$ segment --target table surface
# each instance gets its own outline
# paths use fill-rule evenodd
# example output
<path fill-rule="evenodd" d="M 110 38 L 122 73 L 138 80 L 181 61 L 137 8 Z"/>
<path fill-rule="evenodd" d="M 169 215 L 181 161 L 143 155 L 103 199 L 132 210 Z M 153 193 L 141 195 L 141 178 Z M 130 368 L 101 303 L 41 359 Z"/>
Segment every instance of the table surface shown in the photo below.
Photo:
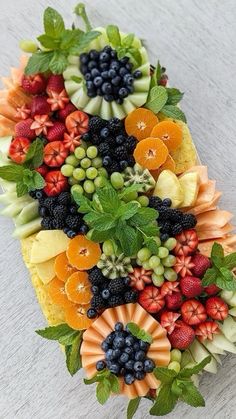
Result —
<path fill-rule="evenodd" d="M 133 31 L 148 44 L 153 64 L 158 58 L 167 68 L 171 84 L 186 92 L 182 107 L 187 115 L 189 125 L 203 163 L 209 165 L 209 175 L 216 180 L 218 188 L 224 191 L 221 206 L 235 213 L 236 207 L 235 182 L 236 130 L 235 126 L 236 104 L 236 94 L 235 71 L 236 66 L 235 39 L 236 2 L 232 0 L 221 2 L 214 0 L 203 2 L 195 0 L 146 0 L 94 0 L 87 3 L 87 8 L 95 26 L 111 23 L 118 24 L 125 31 Z M 41 339 L 34 333 L 35 329 L 42 328 L 45 323 L 31 286 L 28 273 L 21 258 L 19 242 L 11 238 L 12 224 L 11 220 L 0 218 L 0 245 L 1 249 L 0 270 L 1 282 L 0 305 L 1 330 L 0 349 L 0 419 L 7 419 L 78 419 L 125 418 L 126 400 L 121 397 L 112 398 L 104 408 L 96 402 L 94 386 L 85 386 L 82 382 L 82 372 L 71 378 L 66 371 L 63 356 L 57 344 Z M 0 0 L 0 7 L 0 74 L 8 75 L 10 65 L 17 65 L 19 56 L 18 43 L 20 38 L 31 38 L 41 32 L 42 13 L 45 7 L 49 5 L 56 8 L 63 13 L 69 25 L 75 0 L 10 0 L 6 1 Z M 202 414 L 208 419 L 235 418 L 236 414 L 235 378 L 236 364 L 236 357 L 228 354 L 224 359 L 217 375 L 204 374 L 201 381 L 201 390 L 206 400 L 205 410 L 192 408 L 180 403 L 175 411 L 167 417 L 171 419 L 182 417 L 196 419 Z M 136 418 L 149 418 L 149 402 L 144 400 Z"/>

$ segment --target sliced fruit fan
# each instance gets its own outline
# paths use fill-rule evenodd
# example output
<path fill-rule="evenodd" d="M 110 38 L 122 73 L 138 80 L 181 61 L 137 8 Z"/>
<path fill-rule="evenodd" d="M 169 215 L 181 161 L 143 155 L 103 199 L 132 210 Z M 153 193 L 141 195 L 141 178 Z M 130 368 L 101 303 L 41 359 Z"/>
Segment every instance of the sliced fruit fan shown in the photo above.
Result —
<path fill-rule="evenodd" d="M 66 29 L 62 17 L 51 7 L 44 12 L 44 33 L 35 41 L 22 41 L 20 47 L 29 54 L 21 58 L 19 68 L 12 68 L 10 76 L 2 79 L 4 86 L 0 98 L 0 175 L 3 192 L 0 198 L 3 208 L 0 214 L 13 218 L 15 225 L 13 236 L 21 240 L 23 258 L 29 270 L 38 299 L 49 326 L 36 332 L 42 337 L 58 341 L 63 347 L 69 372 L 73 376 L 82 366 L 86 374 L 85 384 L 96 384 L 96 398 L 103 405 L 111 394 L 125 394 L 129 399 L 127 417 L 132 419 L 143 397 L 150 399 L 150 413 L 157 416 L 169 413 L 179 400 L 195 407 L 205 405 L 198 388 L 198 376 L 203 370 L 216 374 L 220 356 L 228 352 L 236 353 L 236 284 L 234 270 L 236 266 L 236 239 L 231 222 L 232 214 L 217 207 L 221 194 L 216 188 L 216 182 L 208 177 L 207 167 L 199 164 L 184 114 L 178 105 L 184 94 L 175 88 L 167 87 L 168 76 L 159 61 L 155 67 L 150 64 L 146 49 L 135 35 L 122 33 L 115 25 L 93 29 L 86 14 L 84 5 L 79 3 L 74 12 L 84 21 L 85 29 L 77 27 Z"/>

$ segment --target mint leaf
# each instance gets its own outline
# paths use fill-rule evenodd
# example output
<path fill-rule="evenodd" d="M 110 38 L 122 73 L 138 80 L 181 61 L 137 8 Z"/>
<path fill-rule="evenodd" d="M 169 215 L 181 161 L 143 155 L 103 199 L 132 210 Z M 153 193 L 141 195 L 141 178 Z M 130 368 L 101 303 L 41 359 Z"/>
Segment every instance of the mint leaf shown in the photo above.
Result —
<path fill-rule="evenodd" d="M 149 224 L 145 226 L 138 227 L 139 229 L 139 231 L 141 231 L 143 235 L 147 236 L 154 237 L 158 235 L 159 229 L 156 222 Z"/>
<path fill-rule="evenodd" d="M 116 232 L 116 236 L 118 239 L 120 243 L 123 253 L 127 256 L 131 256 L 136 253 L 137 249 L 137 233 L 135 229 L 127 224 L 124 220 L 123 222 L 120 221 L 117 227 Z"/>
<path fill-rule="evenodd" d="M 133 184 L 133 185 L 126 187 L 120 192 L 118 194 L 120 199 L 124 199 L 128 197 L 132 193 L 141 191 L 144 184 Z"/>
<path fill-rule="evenodd" d="M 0 167 L 0 178 L 5 179 L 3 180 L 11 181 L 15 182 L 22 181 L 23 173 L 24 169 L 23 166 L 19 165 L 13 163 L 9 165 Z"/>
<path fill-rule="evenodd" d="M 141 227 L 146 225 L 156 220 L 158 215 L 156 210 L 152 208 L 144 207 L 140 208 L 139 208 L 137 212 L 130 220 L 132 223 L 133 224 Z"/>
<path fill-rule="evenodd" d="M 183 387 L 183 391 L 181 397 L 182 400 L 186 403 L 194 407 L 196 407 L 205 406 L 205 402 L 201 394 L 193 382 L 182 382 Z"/>
<path fill-rule="evenodd" d="M 141 399 L 142 398 L 138 397 L 134 399 L 131 399 L 128 404 L 127 411 L 127 419 L 132 419 L 134 416 L 139 406 Z"/>
<path fill-rule="evenodd" d="M 114 47 L 117 47 L 121 45 L 121 39 L 119 29 L 116 25 L 108 25 L 106 29 L 106 33 L 109 41 Z"/>
<path fill-rule="evenodd" d="M 236 267 L 236 252 L 232 253 L 224 257 L 224 261 L 223 263 L 224 267 L 225 267 L 231 270 Z"/>
<path fill-rule="evenodd" d="M 179 91 L 181 90 L 174 88 L 166 88 L 166 89 L 168 95 L 168 99 L 166 103 L 168 105 L 177 105 L 182 99 L 184 95 L 185 94 Z"/>
<path fill-rule="evenodd" d="M 193 367 L 191 368 L 185 368 L 180 371 L 178 375 L 178 378 L 190 378 L 193 374 L 197 374 L 204 369 L 204 368 L 211 360 L 211 356 L 209 356 L 205 358 L 199 363 Z"/>
<path fill-rule="evenodd" d="M 173 370 L 169 369 L 166 367 L 156 367 L 154 370 L 154 374 L 156 378 L 160 380 L 161 382 L 165 384 L 169 383 L 173 383 L 172 382 L 177 375 L 177 373 Z"/>
<path fill-rule="evenodd" d="M 73 191 L 72 193 L 73 197 L 74 200 L 79 207 L 78 211 L 81 213 L 86 213 L 94 210 L 92 206 L 91 201 L 82 194 L 78 193 L 77 191 Z"/>
<path fill-rule="evenodd" d="M 161 109 L 161 113 L 162 113 L 166 116 L 170 118 L 172 118 L 176 120 L 180 120 L 186 123 L 187 121 L 185 115 L 182 110 L 177 107 L 178 106 L 172 105 L 166 105 Z"/>
<path fill-rule="evenodd" d="M 59 39 L 55 39 L 45 34 L 38 36 L 37 39 L 43 47 L 50 49 L 54 49 L 58 48 L 59 44 L 60 44 L 60 40 Z"/>
<path fill-rule="evenodd" d="M 27 152 L 24 164 L 25 167 L 34 168 L 38 168 L 43 162 L 43 154 L 44 146 L 43 141 L 39 138 L 37 138 L 30 146 Z"/>
<path fill-rule="evenodd" d="M 132 62 L 132 60 L 133 60 L 136 67 L 141 65 L 142 63 L 142 57 L 140 52 L 138 48 L 132 47 L 130 47 L 126 49 L 126 51 L 125 55 L 130 57 Z"/>
<path fill-rule="evenodd" d="M 36 330 L 36 333 L 42 337 L 51 340 L 57 340 L 62 339 L 60 342 L 61 344 L 63 339 L 69 339 L 72 335 L 73 337 L 81 333 L 75 330 L 70 327 L 65 323 L 63 323 L 56 326 L 50 326 L 40 330 Z"/>
<path fill-rule="evenodd" d="M 111 389 L 111 385 L 109 380 L 105 378 L 104 379 L 102 382 L 99 382 L 96 388 L 96 396 L 99 403 L 103 405 L 104 404 L 105 404 L 108 399 L 110 395 Z"/>
<path fill-rule="evenodd" d="M 174 408 L 177 402 L 178 398 L 178 396 L 173 393 L 172 392 L 170 387 L 169 384 L 163 384 L 157 397 L 156 401 L 153 406 L 150 410 L 150 414 L 153 415 L 159 416 L 163 416 L 171 412 Z"/>
<path fill-rule="evenodd" d="M 134 35 L 135 34 L 131 33 L 129 34 L 125 37 L 123 38 L 122 42 L 122 46 L 127 47 L 131 47 L 132 43 L 133 44 L 134 39 Z"/>
<path fill-rule="evenodd" d="M 77 335 L 73 340 L 71 345 L 69 345 L 65 346 L 66 359 L 66 363 L 68 371 L 69 371 L 72 376 L 82 367 L 80 352 L 80 349 L 82 341 L 82 336 L 83 334 L 80 330 L 79 334 L 77 330 Z"/>
<path fill-rule="evenodd" d="M 163 73 L 162 67 L 161 66 L 159 60 L 158 61 L 155 72 L 154 75 L 155 73 L 155 80 L 157 85 L 159 84 L 161 77 Z"/>
<path fill-rule="evenodd" d="M 100 231 L 106 231 L 116 226 L 116 221 L 112 215 L 108 214 L 103 214 L 101 213 L 97 219 L 93 221 L 92 226 L 95 230 Z"/>
<path fill-rule="evenodd" d="M 221 273 L 225 279 L 225 280 L 230 282 L 234 281 L 234 277 L 231 271 L 225 267 L 221 267 L 220 270 Z"/>
<path fill-rule="evenodd" d="M 43 189 L 43 188 L 45 185 L 45 181 L 41 174 L 36 171 L 33 171 L 33 182 L 32 186 L 33 190 L 38 189 Z"/>
<path fill-rule="evenodd" d="M 39 51 L 35 53 L 30 57 L 25 69 L 25 74 L 28 75 L 38 73 L 43 73 L 49 70 L 50 63 L 53 57 L 54 53 L 53 51 L 49 51 L 45 52 Z"/>
<path fill-rule="evenodd" d="M 78 43 L 79 44 L 72 47 L 69 49 L 69 53 L 73 55 L 78 55 L 82 52 L 88 47 L 91 42 L 99 36 L 101 36 L 101 32 L 97 31 L 89 31 L 91 32 L 84 33 L 82 34 Z"/>
<path fill-rule="evenodd" d="M 98 220 L 100 220 L 101 215 L 104 215 L 99 212 L 93 211 L 90 212 L 84 215 L 83 219 L 87 224 L 91 225 Z"/>
<path fill-rule="evenodd" d="M 105 186 L 104 188 L 100 189 L 97 190 L 97 195 L 104 212 L 108 212 L 112 214 L 116 214 L 117 211 L 121 203 L 121 202 L 116 191 L 110 186 Z"/>
<path fill-rule="evenodd" d="M 78 29 L 70 30 L 66 29 L 63 33 L 60 40 L 60 49 L 63 50 L 67 50 L 73 46 L 79 44 L 81 38 L 83 33 L 84 33 L 83 31 L 77 28 Z"/>
<path fill-rule="evenodd" d="M 86 12 L 85 5 L 82 3 L 78 3 L 73 12 L 82 18 L 85 24 L 86 30 L 87 32 L 91 30 L 92 28 L 92 26 L 89 20 Z"/>
<path fill-rule="evenodd" d="M 23 196 L 28 193 L 28 188 L 23 182 L 19 181 L 18 183 L 17 181 L 16 188 L 17 197 L 19 197 Z"/>
<path fill-rule="evenodd" d="M 154 238 L 152 237 L 145 237 L 144 240 L 145 246 L 154 254 L 156 254 L 158 250 L 158 246 Z"/>
<path fill-rule="evenodd" d="M 131 218 L 132 216 L 136 214 L 139 208 L 139 204 L 135 202 L 130 202 L 126 204 L 122 204 L 118 209 L 117 213 L 117 217 L 121 217 L 122 220 L 127 220 Z"/>
<path fill-rule="evenodd" d="M 220 270 L 221 275 L 217 276 L 216 280 L 216 284 L 219 288 L 224 289 L 229 291 L 233 291 L 236 290 L 236 281 L 233 275 L 227 268 L 223 267 L 221 267 Z"/>
<path fill-rule="evenodd" d="M 120 391 L 120 386 L 119 381 L 116 375 L 115 375 L 111 373 L 109 376 L 109 379 L 111 387 L 111 391 L 114 393 L 119 393 Z"/>
<path fill-rule="evenodd" d="M 163 108 L 167 101 L 168 97 L 166 90 L 163 86 L 156 86 L 152 88 L 149 95 L 147 103 L 146 102 L 145 107 L 156 113 L 160 112 Z"/>
<path fill-rule="evenodd" d="M 66 54 L 60 51 L 54 51 L 52 59 L 50 62 L 49 67 L 53 74 L 62 74 L 66 68 L 68 63 Z"/>
<path fill-rule="evenodd" d="M 212 247 L 211 254 L 211 259 L 213 263 L 214 264 L 219 268 L 222 266 L 224 258 L 224 253 L 222 245 L 216 242 L 215 241 Z"/>
<path fill-rule="evenodd" d="M 61 35 L 65 28 L 64 22 L 62 16 L 54 9 L 50 7 L 49 7 L 45 10 L 44 15 L 44 27 L 45 33 L 53 38 L 57 38 Z"/>
<path fill-rule="evenodd" d="M 104 242 L 104 241 L 114 237 L 115 233 L 115 230 L 113 229 L 109 229 L 111 230 L 104 231 L 100 231 L 92 230 L 91 236 L 91 240 L 99 243 Z"/>
<path fill-rule="evenodd" d="M 152 336 L 147 332 L 143 329 L 142 329 L 136 324 L 132 322 L 131 322 L 127 324 L 127 327 L 131 334 L 141 340 L 150 344 L 153 342 Z"/>
<path fill-rule="evenodd" d="M 209 268 L 204 275 L 203 279 L 202 280 L 202 284 L 204 287 L 209 285 L 215 283 L 217 275 L 217 272 L 215 268 L 213 267 L 214 268 Z"/>

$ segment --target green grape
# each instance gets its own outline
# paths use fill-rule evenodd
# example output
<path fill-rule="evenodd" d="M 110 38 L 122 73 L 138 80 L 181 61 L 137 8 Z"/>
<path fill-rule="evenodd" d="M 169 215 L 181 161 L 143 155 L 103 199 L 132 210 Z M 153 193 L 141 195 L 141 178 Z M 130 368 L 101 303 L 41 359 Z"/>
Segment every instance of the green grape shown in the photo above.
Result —
<path fill-rule="evenodd" d="M 83 187 L 80 185 L 76 184 L 71 187 L 71 192 L 76 192 L 82 194 L 84 193 Z"/>
<path fill-rule="evenodd" d="M 108 174 L 107 170 L 103 167 L 99 168 L 98 171 L 99 175 L 104 177 L 107 178 L 108 178 Z"/>
<path fill-rule="evenodd" d="M 75 151 L 75 157 L 80 160 L 84 158 L 85 158 L 86 154 L 86 150 L 82 147 L 80 146 L 76 148 Z"/>
<path fill-rule="evenodd" d="M 84 184 L 83 185 L 84 191 L 89 194 L 91 194 L 95 191 L 95 187 L 93 182 L 90 180 L 85 180 Z"/>
<path fill-rule="evenodd" d="M 79 163 L 79 161 L 75 156 L 73 153 L 72 155 L 70 155 L 66 158 L 65 162 L 68 164 L 73 165 L 71 166 L 77 167 Z"/>
<path fill-rule="evenodd" d="M 149 264 L 151 269 L 153 269 L 160 265 L 160 258 L 156 256 L 151 256 L 149 260 Z"/>
<path fill-rule="evenodd" d="M 143 262 L 138 258 L 137 257 L 136 262 L 138 266 L 142 266 Z"/>
<path fill-rule="evenodd" d="M 175 269 L 169 268 L 165 268 L 164 275 L 164 276 L 168 281 L 172 282 L 176 281 L 178 276 L 177 277 L 177 273 L 173 270 Z"/>
<path fill-rule="evenodd" d="M 158 275 L 154 273 L 152 275 L 152 281 L 154 285 L 158 287 L 162 286 L 163 282 L 164 284 L 164 279 L 163 275 Z"/>
<path fill-rule="evenodd" d="M 169 252 L 170 251 L 166 248 L 162 246 L 161 245 L 158 249 L 157 255 L 162 259 L 162 258 L 166 258 L 168 256 Z"/>
<path fill-rule="evenodd" d="M 145 248 L 140 249 L 137 254 L 138 259 L 139 259 L 143 262 L 148 260 L 151 256 L 151 252 L 148 248 L 144 247 Z"/>
<path fill-rule="evenodd" d="M 149 203 L 149 198 L 147 196 L 143 195 L 141 197 L 140 195 L 137 199 L 137 200 L 141 205 L 143 207 L 147 207 Z"/>
<path fill-rule="evenodd" d="M 106 240 L 103 244 L 102 248 L 103 252 L 106 256 L 110 256 L 115 254 L 115 252 L 112 240 Z"/>
<path fill-rule="evenodd" d="M 171 237 L 172 238 L 170 238 L 164 242 L 163 246 L 167 248 L 170 251 L 174 249 L 176 247 L 177 241 L 176 239 Z"/>
<path fill-rule="evenodd" d="M 34 53 L 38 50 L 38 46 L 34 41 L 30 40 L 21 40 L 19 44 L 20 49 L 23 51 L 27 53 Z"/>
<path fill-rule="evenodd" d="M 70 177 L 69 177 L 68 181 L 69 185 L 74 186 L 72 185 L 78 184 L 78 181 L 72 176 Z"/>
<path fill-rule="evenodd" d="M 98 173 L 97 169 L 93 167 L 91 167 L 86 170 L 86 175 L 88 179 L 92 179 L 92 180 L 96 178 Z"/>
<path fill-rule="evenodd" d="M 171 349 L 170 355 L 171 357 L 171 361 L 175 361 L 179 363 L 181 362 L 182 353 L 181 352 L 179 349 L 174 349 L 172 351 Z"/>
<path fill-rule="evenodd" d="M 101 188 L 105 186 L 106 184 L 106 178 L 103 177 L 103 176 L 99 176 L 94 179 L 94 184 L 96 188 Z"/>
<path fill-rule="evenodd" d="M 126 197 L 122 198 L 126 203 L 134 200 L 137 200 L 138 196 L 138 193 L 134 191 L 135 192 L 131 192 L 128 194 L 124 196 Z"/>
<path fill-rule="evenodd" d="M 124 180 L 122 175 L 120 174 L 122 173 L 117 172 L 113 172 L 111 175 L 110 180 L 113 187 L 118 190 L 118 189 L 122 189 L 124 185 Z"/>
<path fill-rule="evenodd" d="M 91 160 L 88 158 L 87 157 L 83 158 L 80 162 L 80 166 L 84 169 L 86 169 L 90 167 L 91 165 Z"/>
<path fill-rule="evenodd" d="M 155 274 L 159 275 L 163 275 L 164 273 L 164 267 L 161 265 L 160 265 L 155 268 L 154 269 Z"/>
<path fill-rule="evenodd" d="M 98 152 L 97 147 L 93 146 L 89 146 L 86 151 L 87 157 L 91 159 L 93 159 L 97 157 Z"/>
<path fill-rule="evenodd" d="M 89 240 L 93 239 L 92 238 L 93 229 L 92 229 L 88 231 L 86 235 L 87 239 Z"/>
<path fill-rule="evenodd" d="M 92 166 L 96 168 L 97 168 L 97 169 L 102 167 L 102 158 L 100 157 L 95 157 L 97 158 L 92 159 Z"/>
<path fill-rule="evenodd" d="M 176 257 L 173 255 L 168 255 L 167 257 L 162 259 L 162 262 L 165 267 L 171 267 L 175 265 L 176 261 Z"/>
<path fill-rule="evenodd" d="M 150 270 L 150 268 L 149 261 L 147 260 L 143 262 L 142 265 L 145 270 Z"/>
<path fill-rule="evenodd" d="M 61 168 L 61 172 L 64 176 L 69 177 L 73 175 L 73 173 L 74 167 L 72 165 L 68 164 L 64 164 Z"/>
<path fill-rule="evenodd" d="M 74 178 L 79 181 L 81 181 L 85 179 L 86 177 L 86 173 L 84 169 L 83 171 L 83 169 L 79 167 L 79 168 L 74 169 L 73 174 Z"/>
<path fill-rule="evenodd" d="M 177 374 L 178 373 L 180 372 L 180 363 L 176 361 L 172 361 L 168 366 L 168 369 L 174 370 Z"/>
<path fill-rule="evenodd" d="M 154 239 L 158 247 L 162 246 L 161 245 L 161 241 L 159 237 L 157 236 L 155 237 L 154 238 Z"/>

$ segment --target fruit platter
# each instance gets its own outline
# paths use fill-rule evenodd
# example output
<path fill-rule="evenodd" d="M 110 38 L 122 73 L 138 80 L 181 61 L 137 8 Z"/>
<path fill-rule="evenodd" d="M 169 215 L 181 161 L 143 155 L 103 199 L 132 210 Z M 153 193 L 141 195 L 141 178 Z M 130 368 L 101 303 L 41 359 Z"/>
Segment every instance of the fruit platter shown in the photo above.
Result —
<path fill-rule="evenodd" d="M 81 2 L 74 10 L 78 23 L 66 29 L 63 17 L 54 9 L 48 6 L 43 15 L 43 33 L 35 40 L 24 40 L 19 43 L 23 52 L 18 68 L 10 68 L 10 75 L 1 78 L 4 86 L 0 93 L 0 155 L 1 215 L 12 218 L 14 224 L 13 237 L 20 240 L 23 257 L 46 322 L 37 332 L 39 338 L 57 341 L 65 357 L 65 367 L 73 377 L 81 368 L 85 373 L 84 384 L 93 386 L 98 402 L 104 405 L 111 396 L 124 395 L 127 399 L 127 419 L 134 417 L 143 398 L 150 400 L 150 415 L 163 416 L 171 412 L 178 403 L 186 403 L 193 407 L 204 406 L 205 402 L 199 387 L 199 379 L 204 372 L 216 374 L 224 354 L 236 352 L 236 237 L 232 223 L 233 214 L 220 206 L 221 191 L 217 189 L 216 180 L 208 178 L 208 167 L 202 165 L 191 136 L 186 117 L 180 106 L 183 93 L 169 81 L 166 69 L 159 63 L 150 63 L 147 48 L 135 34 L 122 32 L 117 26 L 109 24 L 105 27 L 92 27 L 84 6 Z"/>

